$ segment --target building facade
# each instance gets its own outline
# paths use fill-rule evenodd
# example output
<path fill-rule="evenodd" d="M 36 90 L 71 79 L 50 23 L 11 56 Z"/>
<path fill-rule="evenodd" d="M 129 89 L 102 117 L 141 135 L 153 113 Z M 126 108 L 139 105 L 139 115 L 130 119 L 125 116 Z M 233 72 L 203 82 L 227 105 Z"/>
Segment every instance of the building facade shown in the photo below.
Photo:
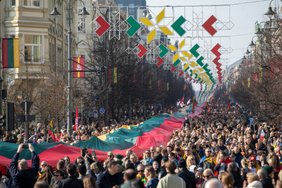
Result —
<path fill-rule="evenodd" d="M 143 12 L 146 8 L 146 0 L 115 0 L 117 5 L 117 6 L 122 8 L 129 13 L 128 14 L 128 15 L 134 17 L 136 19 L 140 17 L 144 17 Z"/>
<path fill-rule="evenodd" d="M 2 69 L 1 75 L 3 79 L 3 89 L 7 89 L 8 96 L 7 100 L 16 103 L 25 100 L 32 101 L 35 113 L 40 116 L 43 108 L 46 108 L 49 99 L 49 103 L 58 103 L 62 105 L 59 100 L 63 101 L 66 99 L 67 71 L 67 50 L 68 42 L 67 37 L 69 29 L 68 26 L 68 18 L 70 15 L 72 36 L 71 45 L 72 56 L 82 53 L 78 49 L 80 43 L 76 41 L 81 41 L 81 37 L 80 33 L 86 33 L 84 29 L 86 25 L 79 25 L 82 19 L 78 14 L 84 4 L 80 1 L 68 0 L 49 1 L 41 0 L 0 0 L 0 38 L 19 38 L 20 44 L 20 68 Z M 56 7 L 60 15 L 54 16 L 49 13 Z M 53 92 L 59 92 L 56 94 L 61 98 L 52 99 L 52 94 L 57 95 Z M 93 1 L 87 0 L 85 5 L 91 6 Z M 48 110 L 45 111 L 48 115 Z"/>

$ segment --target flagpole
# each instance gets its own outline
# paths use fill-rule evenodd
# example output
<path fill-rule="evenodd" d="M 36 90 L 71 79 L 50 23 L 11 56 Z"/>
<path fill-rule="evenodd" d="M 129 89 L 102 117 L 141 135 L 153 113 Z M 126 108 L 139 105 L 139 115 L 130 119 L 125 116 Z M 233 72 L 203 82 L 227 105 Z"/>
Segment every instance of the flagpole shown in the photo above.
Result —
<path fill-rule="evenodd" d="M 2 55 L 3 46 L 1 45 L 0 56 L 1 54 L 1 62 L 0 60 L 1 64 L 0 79 L 0 115 L 1 117 L 3 113 L 2 112 L 3 108 L 2 107 L 2 96 L 3 98 L 2 93 L 3 85 L 2 85 L 4 80 L 3 79 L 3 73 L 4 73 L 3 69 L 3 65 L 2 62 L 3 64 L 2 60 L 3 62 Z M 2 44 L 2 39 L 0 39 L 1 43 Z M 1 26 L 0 29 L 1 31 Z"/>
<path fill-rule="evenodd" d="M 67 21 L 68 25 L 68 40 L 67 47 L 68 55 L 68 62 L 67 66 L 68 70 L 68 74 L 67 91 L 67 132 L 69 137 L 71 137 L 72 133 L 72 85 L 71 87 L 72 81 L 72 75 L 71 71 L 72 67 L 71 68 L 72 63 L 71 52 L 71 42 L 72 38 L 71 37 L 72 33 L 71 26 L 71 12 L 70 14 L 71 8 L 71 0 L 68 0 L 68 9 L 67 7 L 68 15 Z"/>
<path fill-rule="evenodd" d="M 0 82 L 0 115 L 2 115 L 2 96 L 3 98 L 2 93 L 2 87 L 3 89 L 2 85 L 3 81 L 2 76 L 2 70 L 1 68 Z M 2 63 L 1 62 L 1 64 L 2 64 Z"/>

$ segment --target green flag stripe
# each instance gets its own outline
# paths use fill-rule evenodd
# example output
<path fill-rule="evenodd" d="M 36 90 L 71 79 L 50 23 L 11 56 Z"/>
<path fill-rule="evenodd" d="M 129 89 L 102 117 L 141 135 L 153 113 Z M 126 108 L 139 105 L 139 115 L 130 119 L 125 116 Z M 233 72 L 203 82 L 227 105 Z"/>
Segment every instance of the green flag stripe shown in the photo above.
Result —
<path fill-rule="evenodd" d="M 9 39 L 8 40 L 8 66 L 9 68 L 13 68 L 14 66 L 14 54 L 13 39 L 11 38 Z"/>

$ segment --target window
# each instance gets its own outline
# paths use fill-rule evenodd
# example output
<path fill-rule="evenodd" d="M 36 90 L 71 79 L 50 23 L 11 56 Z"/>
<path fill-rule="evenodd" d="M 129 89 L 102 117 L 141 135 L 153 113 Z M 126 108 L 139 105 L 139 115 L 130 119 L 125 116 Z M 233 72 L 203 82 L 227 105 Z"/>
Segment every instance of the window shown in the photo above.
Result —
<path fill-rule="evenodd" d="M 10 5 L 12 6 L 16 6 L 16 0 L 10 0 Z"/>
<path fill-rule="evenodd" d="M 25 35 L 24 38 L 24 44 L 25 62 L 35 63 L 39 63 L 41 59 L 40 60 L 41 54 L 41 46 L 42 48 L 41 36 L 33 35 Z"/>
<path fill-rule="evenodd" d="M 85 21 L 85 16 L 79 15 L 78 18 L 78 32 L 82 32 L 85 33 L 85 25 L 86 19 Z M 82 10 L 83 9 L 79 9 L 79 14 Z"/>
<path fill-rule="evenodd" d="M 62 61 L 63 63 L 63 51 L 61 47 L 57 47 L 57 58 L 56 56 L 57 62 L 61 63 Z M 56 65 L 59 66 L 61 69 L 62 65 L 62 64 L 58 64 L 60 65 Z"/>
<path fill-rule="evenodd" d="M 38 0 L 24 0 L 24 6 L 31 7 L 40 7 L 40 2 L 42 1 Z"/>
<path fill-rule="evenodd" d="M 130 3 L 128 8 L 128 12 L 129 16 L 131 16 L 135 17 L 136 8 L 134 4 L 132 3 Z"/>

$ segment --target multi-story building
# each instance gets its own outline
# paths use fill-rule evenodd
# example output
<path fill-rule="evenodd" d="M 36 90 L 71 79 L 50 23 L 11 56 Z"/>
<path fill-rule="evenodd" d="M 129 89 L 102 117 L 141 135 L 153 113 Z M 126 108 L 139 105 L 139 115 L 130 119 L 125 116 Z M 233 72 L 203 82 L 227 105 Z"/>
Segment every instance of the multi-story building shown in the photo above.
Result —
<path fill-rule="evenodd" d="M 67 34 L 66 17 L 66 1 L 57 1 L 55 6 L 54 1 L 32 0 L 8 0 L 6 1 L 2 1 L 1 22 L 1 37 L 15 37 L 20 39 L 20 69 L 12 69 L 7 71 L 8 87 L 20 86 L 25 80 L 29 79 L 29 82 L 39 82 L 48 79 L 50 73 L 54 72 L 61 75 L 66 61 L 66 50 L 67 42 L 66 38 Z M 51 16 L 49 12 L 56 6 L 61 14 L 60 16 Z M 73 36 L 76 36 L 75 24 L 74 23 L 72 28 Z M 75 49 L 76 42 L 75 41 L 75 37 L 71 37 L 73 38 L 72 48 Z M 75 17 L 76 11 L 70 13 L 74 19 Z M 72 4 L 71 10 L 76 10 L 72 8 L 76 4 Z"/>
<path fill-rule="evenodd" d="M 115 0 L 117 5 L 122 8 L 126 11 L 128 11 L 128 15 L 134 17 L 136 19 L 144 16 L 143 13 L 145 12 L 143 12 L 146 8 L 146 0 Z"/>
<path fill-rule="evenodd" d="M 72 56 L 79 55 L 84 55 L 85 50 L 83 48 L 87 40 L 87 36 L 92 33 L 92 26 L 85 23 L 91 23 L 92 16 L 85 17 L 79 15 L 83 6 L 87 7 L 89 13 L 93 15 L 92 0 L 77 1 L 69 0 L 48 1 L 42 0 L 2 0 L 0 3 L 0 38 L 19 38 L 20 47 L 20 68 L 6 69 L 2 70 L 3 84 L 3 88 L 8 89 L 8 100 L 13 101 L 17 100 L 21 101 L 26 99 L 35 102 L 39 99 L 38 104 L 43 103 L 42 98 L 38 97 L 40 95 L 52 94 L 48 90 L 58 82 L 62 83 L 59 89 L 65 92 L 67 83 L 67 50 L 68 42 L 67 38 L 68 32 L 68 16 L 71 20 L 72 39 L 71 46 Z M 55 16 L 50 15 L 51 11 L 56 7 L 60 15 Z M 66 98 L 65 93 L 61 94 Z"/>

